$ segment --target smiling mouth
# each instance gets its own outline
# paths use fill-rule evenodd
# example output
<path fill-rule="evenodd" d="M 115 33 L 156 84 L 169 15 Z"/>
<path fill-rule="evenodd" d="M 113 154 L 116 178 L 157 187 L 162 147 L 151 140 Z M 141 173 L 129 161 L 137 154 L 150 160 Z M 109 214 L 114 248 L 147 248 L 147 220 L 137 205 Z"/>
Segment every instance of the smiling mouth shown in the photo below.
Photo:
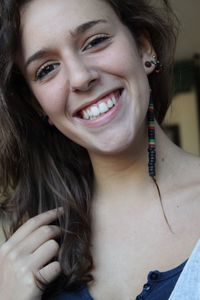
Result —
<path fill-rule="evenodd" d="M 122 93 L 122 89 L 117 89 L 119 90 L 114 91 L 103 98 L 99 100 L 95 103 L 93 103 L 90 105 L 86 107 L 85 107 L 78 112 L 76 116 L 82 119 L 87 120 L 94 120 L 110 111 L 113 107 L 114 108 L 119 100 L 119 98 Z"/>

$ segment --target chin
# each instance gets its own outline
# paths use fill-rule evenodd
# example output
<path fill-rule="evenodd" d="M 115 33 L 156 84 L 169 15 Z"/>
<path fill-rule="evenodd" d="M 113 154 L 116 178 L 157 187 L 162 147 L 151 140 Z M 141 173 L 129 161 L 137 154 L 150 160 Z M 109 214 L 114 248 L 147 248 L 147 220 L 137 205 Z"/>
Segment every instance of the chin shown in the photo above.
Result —
<path fill-rule="evenodd" d="M 111 138 L 106 141 L 99 143 L 96 146 L 93 150 L 94 152 L 98 152 L 99 154 L 108 155 L 116 155 L 120 154 L 125 153 L 134 147 L 135 141 L 134 143 L 134 138 L 131 138 L 130 134 L 128 137 L 127 135 L 120 138 Z"/>

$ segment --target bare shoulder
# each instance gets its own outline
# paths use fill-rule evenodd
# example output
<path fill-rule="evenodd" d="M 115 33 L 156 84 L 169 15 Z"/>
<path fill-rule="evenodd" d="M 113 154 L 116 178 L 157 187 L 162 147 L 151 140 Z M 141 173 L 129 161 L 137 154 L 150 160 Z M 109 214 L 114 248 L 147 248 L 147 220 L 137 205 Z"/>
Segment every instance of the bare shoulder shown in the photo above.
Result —
<path fill-rule="evenodd" d="M 170 153 L 167 163 L 169 165 L 168 172 L 169 172 L 173 175 L 174 179 L 173 178 L 173 183 L 177 182 L 180 186 L 184 187 L 184 186 L 189 188 L 191 185 L 191 187 L 195 184 L 197 184 L 200 188 L 200 156 L 194 155 L 185 151 L 181 149 L 176 146 L 173 146 L 172 150 Z"/>
<path fill-rule="evenodd" d="M 165 136 L 161 135 L 160 144 L 160 150 L 161 148 L 160 155 L 160 163 L 159 167 L 158 172 L 161 178 L 161 182 L 163 183 L 163 188 L 166 186 L 168 189 L 173 190 L 179 187 L 184 189 L 185 188 L 191 188 L 194 184 L 200 186 L 200 157 L 187 152 L 180 148 L 174 144 Z"/>
<path fill-rule="evenodd" d="M 179 154 L 176 158 L 176 162 L 174 164 L 175 168 L 174 175 L 174 184 L 177 188 L 177 190 L 178 194 L 181 195 L 182 200 L 183 199 L 187 202 L 188 200 L 191 204 L 191 201 L 196 201 L 200 204 L 200 157 L 186 152 L 180 149 Z"/>
<path fill-rule="evenodd" d="M 182 175 L 187 184 L 188 187 L 189 183 L 192 187 L 195 183 L 196 184 L 200 187 L 200 157 L 198 156 L 193 155 L 189 153 L 183 152 L 182 156 L 181 157 L 181 168 L 183 172 Z"/>
<path fill-rule="evenodd" d="M 169 204 L 171 216 L 175 223 L 174 224 L 178 231 L 182 233 L 184 229 L 184 235 L 186 240 L 190 239 L 197 240 L 200 236 L 200 196 L 200 157 L 185 152 L 180 149 L 179 152 L 174 161 L 173 175 L 171 179 L 171 186 L 168 198 L 170 205 Z"/>

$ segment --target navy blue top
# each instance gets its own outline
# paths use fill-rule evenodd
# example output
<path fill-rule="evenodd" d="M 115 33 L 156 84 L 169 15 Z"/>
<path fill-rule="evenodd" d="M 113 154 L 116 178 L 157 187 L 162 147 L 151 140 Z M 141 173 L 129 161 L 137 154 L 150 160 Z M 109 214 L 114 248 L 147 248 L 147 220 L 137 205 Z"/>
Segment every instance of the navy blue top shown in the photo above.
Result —
<path fill-rule="evenodd" d="M 186 263 L 186 261 L 174 269 L 164 272 L 160 272 L 157 270 L 149 272 L 148 276 L 147 277 L 147 283 L 144 284 L 142 292 L 136 297 L 136 300 L 168 300 L 180 275 Z M 80 289 L 73 292 L 63 292 L 58 296 L 57 296 L 55 300 L 94 300 L 90 294 L 89 293 L 88 287 L 83 285 Z"/>

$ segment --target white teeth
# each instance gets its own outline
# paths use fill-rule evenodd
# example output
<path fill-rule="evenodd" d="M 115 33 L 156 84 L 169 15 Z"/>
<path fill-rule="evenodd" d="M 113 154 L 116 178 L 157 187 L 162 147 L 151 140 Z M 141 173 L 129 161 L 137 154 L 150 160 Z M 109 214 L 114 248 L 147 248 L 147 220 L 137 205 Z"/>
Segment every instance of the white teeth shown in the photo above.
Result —
<path fill-rule="evenodd" d="M 115 95 L 111 95 L 113 96 L 111 98 L 101 102 L 97 105 L 94 105 L 81 112 L 82 117 L 86 120 L 92 120 L 97 118 L 98 116 L 107 112 L 114 106 L 115 106 L 117 102 L 116 99 Z"/>
<path fill-rule="evenodd" d="M 99 108 L 98 110 L 97 106 L 92 106 L 91 109 L 92 116 L 97 117 L 100 113 Z"/>
<path fill-rule="evenodd" d="M 107 103 L 102 102 L 98 105 L 100 112 L 100 113 L 104 113 L 108 111 L 109 109 L 107 105 L 105 104 Z"/>
<path fill-rule="evenodd" d="M 110 98 L 107 103 L 108 107 L 111 108 L 115 105 L 114 104 L 112 100 Z"/>
<path fill-rule="evenodd" d="M 111 96 L 113 97 L 111 98 L 113 103 L 114 103 L 115 106 L 116 104 L 116 100 L 115 96 Z"/>
<path fill-rule="evenodd" d="M 90 117 L 87 111 L 83 111 L 83 118 L 88 120 L 89 118 L 90 120 Z"/>
<path fill-rule="evenodd" d="M 93 116 L 91 110 L 89 109 L 87 109 L 87 115 L 88 113 L 89 117 L 92 117 Z"/>

